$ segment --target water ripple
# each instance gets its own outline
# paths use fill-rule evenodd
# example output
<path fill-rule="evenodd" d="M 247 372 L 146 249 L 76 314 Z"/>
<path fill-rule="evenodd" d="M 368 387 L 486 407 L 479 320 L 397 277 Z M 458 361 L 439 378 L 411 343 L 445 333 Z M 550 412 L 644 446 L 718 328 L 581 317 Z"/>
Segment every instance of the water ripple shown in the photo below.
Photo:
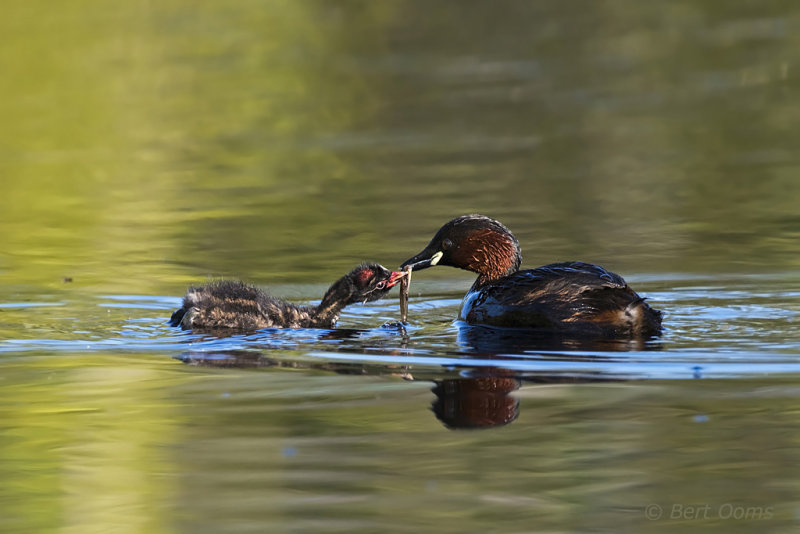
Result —
<path fill-rule="evenodd" d="M 257 366 L 270 365 L 319 365 L 320 360 L 333 364 L 364 365 L 367 372 L 393 372 L 399 367 L 448 372 L 457 369 L 501 368 L 521 375 L 540 374 L 618 378 L 722 378 L 772 374 L 791 374 L 799 371 L 800 340 L 796 326 L 799 310 L 797 282 L 777 276 L 739 276 L 707 283 L 707 278 L 665 275 L 643 277 L 637 284 L 653 305 L 665 312 L 665 334 L 653 340 L 596 340 L 543 337 L 523 331 L 474 327 L 455 321 L 461 300 L 461 286 L 420 284 L 410 303 L 410 323 L 403 327 L 397 323 L 397 306 L 393 299 L 345 309 L 337 329 L 272 329 L 226 335 L 186 332 L 167 326 L 167 316 L 181 301 L 177 296 L 107 295 L 86 299 L 49 302 L 30 294 L 28 302 L 0 303 L 6 328 L 17 334 L 0 342 L 0 353 L 57 353 L 115 351 L 161 353 L 205 364 Z M 648 291 L 648 285 L 661 285 L 657 291 Z M 13 324 L 29 324 L 27 329 L 14 328 Z M 661 280 L 670 280 L 672 287 L 663 287 Z"/>

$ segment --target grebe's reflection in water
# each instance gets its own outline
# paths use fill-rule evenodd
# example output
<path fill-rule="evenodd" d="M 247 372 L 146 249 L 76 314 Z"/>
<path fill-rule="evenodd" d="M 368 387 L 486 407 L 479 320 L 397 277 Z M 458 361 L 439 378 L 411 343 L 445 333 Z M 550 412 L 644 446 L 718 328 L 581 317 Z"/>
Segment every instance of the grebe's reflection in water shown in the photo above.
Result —
<path fill-rule="evenodd" d="M 501 367 L 484 367 L 462 370 L 460 376 L 454 376 L 453 370 L 415 369 L 402 363 L 402 355 L 395 364 L 366 364 L 359 362 L 343 362 L 339 361 L 313 362 L 271 358 L 259 351 L 243 350 L 226 350 L 206 352 L 187 352 L 177 358 L 190 365 L 220 368 L 265 368 L 272 367 L 321 370 L 342 375 L 356 375 L 389 376 L 418 381 L 432 381 L 435 398 L 430 408 L 438 420 L 448 429 L 470 429 L 493 428 L 504 426 L 516 420 L 520 412 L 520 400 L 513 394 L 523 385 L 535 385 L 608 381 L 603 378 L 579 377 L 561 374 L 545 375 L 540 374 L 520 376 L 515 371 Z M 309 390 L 312 386 L 313 377 L 309 377 Z"/>
<path fill-rule="evenodd" d="M 438 419 L 446 426 L 453 429 L 486 428 L 507 425 L 518 418 L 521 401 L 510 394 L 521 387 L 522 381 L 513 377 L 491 376 L 491 371 L 497 371 L 502 373 L 502 369 L 481 371 L 490 371 L 487 376 L 472 378 L 462 378 L 437 380 L 432 390 L 436 397 L 432 405 L 432 410 Z"/>

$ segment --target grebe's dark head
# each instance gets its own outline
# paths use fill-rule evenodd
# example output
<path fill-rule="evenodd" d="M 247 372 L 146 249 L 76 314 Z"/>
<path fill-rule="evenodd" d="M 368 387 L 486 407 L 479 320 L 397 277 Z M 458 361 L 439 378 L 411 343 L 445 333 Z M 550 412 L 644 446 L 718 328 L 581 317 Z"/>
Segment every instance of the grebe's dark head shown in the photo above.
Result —
<path fill-rule="evenodd" d="M 521 253 L 518 241 L 506 227 L 494 219 L 480 215 L 464 215 L 451 220 L 442 227 L 423 251 L 404 262 L 401 267 L 411 266 L 414 271 L 437 265 L 447 265 L 475 272 L 480 275 L 479 280 L 486 281 L 497 279 L 517 271 L 521 263 Z"/>
<path fill-rule="evenodd" d="M 378 264 L 366 263 L 358 266 L 331 286 L 323 301 L 330 297 L 336 300 L 341 304 L 346 305 L 356 303 L 363 303 L 378 300 L 387 294 L 406 274 L 402 272 L 392 272 Z"/>

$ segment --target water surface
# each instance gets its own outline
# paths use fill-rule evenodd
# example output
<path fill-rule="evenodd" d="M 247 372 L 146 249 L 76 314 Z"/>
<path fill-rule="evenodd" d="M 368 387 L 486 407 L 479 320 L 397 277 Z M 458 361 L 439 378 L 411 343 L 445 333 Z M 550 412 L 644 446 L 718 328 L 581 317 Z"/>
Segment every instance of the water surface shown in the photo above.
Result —
<path fill-rule="evenodd" d="M 799 15 L 791 2 L 660 3 L 388 2 L 168 2 L 122 5 L 89 1 L 68 8 L 36 0 L 7 6 L 0 25 L 6 46 L 0 48 L 0 181 L 0 530 L 11 532 L 635 532 L 657 531 L 794 532 L 800 519 L 798 384 L 800 373 L 800 168 L 796 146 Z M 218 277 L 241 278 L 298 302 L 315 303 L 334 279 L 365 259 L 393 267 L 421 249 L 445 220 L 473 211 L 499 218 L 519 237 L 526 267 L 570 259 L 596 262 L 622 275 L 665 314 L 665 334 L 658 339 L 614 342 L 542 337 L 466 327 L 454 320 L 470 279 L 465 272 L 439 267 L 414 276 L 409 324 L 400 329 L 396 297 L 344 310 L 338 330 L 267 330 L 221 337 L 173 330 L 165 323 L 187 285 Z"/>

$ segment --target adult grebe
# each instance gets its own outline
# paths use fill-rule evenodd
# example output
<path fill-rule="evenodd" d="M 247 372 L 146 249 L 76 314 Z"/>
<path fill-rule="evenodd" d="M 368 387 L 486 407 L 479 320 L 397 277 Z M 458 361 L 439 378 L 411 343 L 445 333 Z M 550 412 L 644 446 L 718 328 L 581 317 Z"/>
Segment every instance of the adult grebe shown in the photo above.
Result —
<path fill-rule="evenodd" d="M 478 277 L 461 304 L 460 319 L 470 324 L 483 324 L 502 327 L 520 327 L 592 335 L 615 336 L 651 336 L 661 332 L 661 312 L 652 308 L 619 276 L 599 266 L 581 262 L 554 263 L 534 269 L 520 270 L 521 252 L 518 241 L 506 227 L 497 221 L 483 215 L 464 215 L 451 220 L 441 228 L 423 251 L 404 262 L 401 267 L 411 266 L 414 271 L 437 265 L 448 265 L 477 273 Z"/>

